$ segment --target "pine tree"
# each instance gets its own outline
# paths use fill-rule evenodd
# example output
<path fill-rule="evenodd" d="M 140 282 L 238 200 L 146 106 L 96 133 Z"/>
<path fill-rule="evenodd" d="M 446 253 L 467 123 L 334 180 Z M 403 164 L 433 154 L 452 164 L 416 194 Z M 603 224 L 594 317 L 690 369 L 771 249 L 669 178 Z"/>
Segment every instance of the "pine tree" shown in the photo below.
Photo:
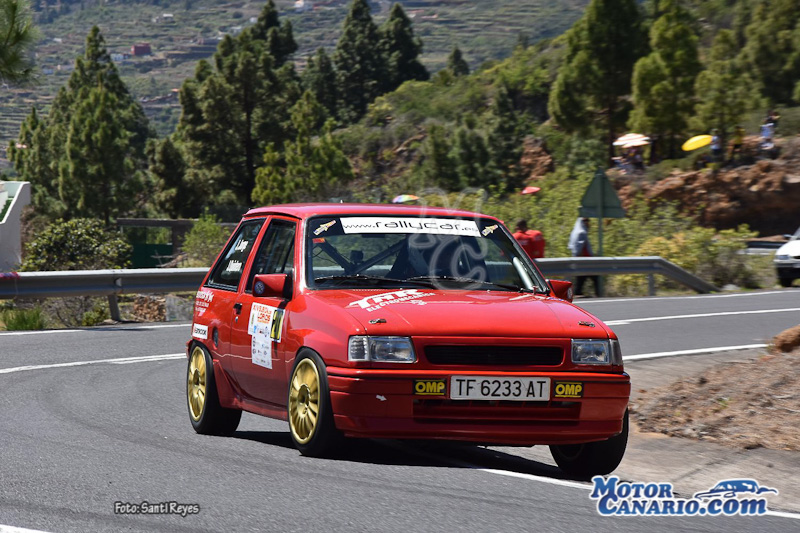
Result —
<path fill-rule="evenodd" d="M 464 59 L 462 53 L 459 48 L 455 46 L 448 57 L 447 62 L 447 67 L 452 73 L 456 77 L 468 75 L 470 71 L 468 63 Z"/>
<path fill-rule="evenodd" d="M 366 113 L 368 104 L 381 94 L 382 84 L 386 76 L 385 60 L 381 51 L 378 29 L 372 20 L 368 0 L 354 0 L 344 22 L 342 34 L 337 43 L 334 60 L 339 79 L 339 89 L 341 97 L 339 112 L 341 120 L 345 123 L 355 122 Z"/>
<path fill-rule="evenodd" d="M 200 208 L 202 200 L 198 190 L 190 186 L 185 177 L 187 168 L 183 155 L 170 135 L 160 141 L 152 140 L 148 143 L 147 150 L 149 169 L 156 192 L 153 199 L 155 208 L 172 218 L 195 217 L 201 215 Z"/>
<path fill-rule="evenodd" d="M 337 75 L 332 61 L 323 48 L 319 48 L 314 57 L 309 57 L 307 67 L 304 72 L 302 78 L 302 84 L 304 88 L 311 91 L 314 95 L 317 101 L 325 108 L 328 117 L 337 117 L 339 95 L 337 81 Z"/>
<path fill-rule="evenodd" d="M 522 151 L 522 136 L 520 132 L 520 125 L 506 86 L 500 83 L 491 106 L 490 128 L 487 135 L 487 143 L 490 159 L 490 168 L 487 174 L 487 185 L 494 185 L 502 191 L 509 191 L 520 186 L 521 180 L 519 164 Z"/>
<path fill-rule="evenodd" d="M 429 127 L 426 138 L 422 147 L 423 160 L 418 169 L 424 182 L 427 186 L 436 185 L 448 190 L 455 190 L 461 188 L 461 182 L 458 175 L 455 171 L 455 165 L 453 159 L 450 155 L 451 145 L 447 138 L 445 128 L 439 125 L 434 124 Z"/>
<path fill-rule="evenodd" d="M 742 58 L 750 70 L 757 72 L 756 79 L 761 85 L 763 93 L 771 103 L 789 103 L 796 83 L 800 80 L 800 29 L 800 11 L 796 0 L 770 0 L 757 5 L 752 16 L 752 21 L 746 29 L 747 43 L 742 51 Z"/>
<path fill-rule="evenodd" d="M 263 41 L 266 45 L 267 51 L 271 54 L 276 65 L 280 65 L 287 61 L 290 56 L 297 50 L 297 45 L 294 39 L 292 26 L 290 21 L 286 21 L 281 24 L 278 15 L 278 11 L 273 0 L 269 0 L 262 10 L 255 24 L 248 29 L 249 37 L 257 41 Z"/>
<path fill-rule="evenodd" d="M 33 197 L 38 215 L 53 219 L 80 216 L 112 217 L 133 212 L 140 207 L 141 198 L 135 194 L 141 187 L 139 172 L 146 167 L 145 146 L 153 134 L 143 110 L 130 94 L 105 48 L 105 42 L 98 28 L 94 27 L 87 37 L 85 54 L 78 59 L 66 86 L 59 89 L 46 119 L 31 118 L 21 132 L 27 148 L 12 155 L 16 169 L 22 178 L 34 182 L 40 190 Z M 124 194 L 108 201 L 109 206 L 101 206 L 97 202 L 108 198 L 97 194 L 98 180 L 109 179 L 109 187 Z M 99 158 L 104 152 L 79 146 L 80 139 L 101 143 L 108 158 L 114 158 L 115 162 L 102 162 Z M 77 123 L 78 116 L 86 123 Z M 95 139 L 92 129 L 100 136 Z M 92 105 L 99 106 L 97 110 L 92 110 Z M 119 175 L 108 176 L 112 171 Z"/>
<path fill-rule="evenodd" d="M 481 187 L 485 185 L 490 163 L 490 156 L 484 137 L 475 128 L 475 117 L 467 116 L 456 132 L 455 139 L 450 155 L 454 163 L 459 180 L 459 186 Z"/>
<path fill-rule="evenodd" d="M 592 0 L 583 17 L 566 33 L 567 49 L 565 59 L 550 95 L 549 110 L 558 123 L 567 130 L 590 134 L 595 124 L 600 120 L 610 159 L 613 155 L 613 142 L 626 122 L 629 109 L 627 97 L 631 89 L 631 80 L 634 64 L 646 52 L 646 37 L 638 4 L 635 0 Z"/>
<path fill-rule="evenodd" d="M 406 15 L 400 4 L 395 3 L 391 9 L 389 16 L 380 29 L 381 47 L 385 58 L 387 74 L 383 88 L 383 92 L 391 92 L 408 80 L 428 80 L 430 76 L 426 68 L 417 60 L 422 50 L 422 41 L 414 35 L 411 21 Z"/>
<path fill-rule="evenodd" d="M 678 151 L 678 142 L 685 134 L 694 106 L 694 82 L 701 68 L 697 50 L 698 37 L 694 27 L 694 19 L 678 0 L 661 0 L 659 6 L 663 14 L 652 26 L 650 32 L 652 52 L 638 61 L 635 66 L 633 76 L 633 98 L 634 108 L 629 121 L 632 129 L 652 134 L 658 143 L 665 142 L 668 158 L 676 158 Z"/>
<path fill-rule="evenodd" d="M 59 195 L 66 202 L 73 217 L 100 218 L 108 225 L 111 219 L 130 212 L 138 195 L 142 192 L 143 183 L 130 155 L 132 149 L 130 142 L 134 134 L 126 130 L 124 122 L 120 116 L 120 106 L 116 95 L 101 85 L 90 90 L 86 97 L 79 101 L 69 125 L 66 148 L 66 159 L 62 160 L 59 169 Z"/>
<path fill-rule="evenodd" d="M 22 83 L 30 80 L 33 74 L 33 66 L 30 61 L 29 52 L 35 44 L 38 36 L 33 24 L 29 6 L 26 0 L 0 0 L 0 80 L 10 83 Z"/>
<path fill-rule="evenodd" d="M 325 113 L 324 109 L 316 100 L 311 91 L 306 91 L 291 110 L 292 124 L 297 134 L 294 140 L 284 142 L 283 159 L 271 143 L 266 149 L 264 155 L 264 165 L 257 170 L 256 185 L 252 193 L 253 201 L 262 204 L 315 200 L 323 198 L 327 192 L 338 185 L 352 180 L 353 172 L 349 161 L 332 135 L 333 122 L 328 120 L 320 137 L 314 138 L 314 132 Z"/>
<path fill-rule="evenodd" d="M 696 81 L 696 92 L 698 100 L 692 125 L 695 131 L 706 133 L 716 128 L 722 138 L 722 145 L 726 146 L 726 140 L 733 129 L 742 119 L 746 112 L 759 106 L 761 102 L 754 82 L 749 77 L 747 69 L 741 63 L 737 55 L 738 49 L 734 33 L 729 30 L 720 30 L 714 40 L 710 53 L 710 61 L 706 70 L 700 73 Z"/>

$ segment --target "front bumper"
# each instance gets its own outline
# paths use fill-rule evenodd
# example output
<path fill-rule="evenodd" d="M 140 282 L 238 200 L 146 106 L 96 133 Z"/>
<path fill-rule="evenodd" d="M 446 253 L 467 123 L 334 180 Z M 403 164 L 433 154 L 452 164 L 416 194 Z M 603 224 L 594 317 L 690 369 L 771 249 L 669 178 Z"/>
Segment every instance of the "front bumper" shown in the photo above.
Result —
<path fill-rule="evenodd" d="M 475 372 L 358 370 L 335 367 L 327 367 L 332 406 L 336 427 L 347 436 L 382 438 L 440 439 L 529 446 L 536 444 L 568 444 L 604 440 L 619 433 L 630 394 L 630 380 L 627 374 L 544 372 L 513 373 L 513 377 L 547 377 L 552 382 L 581 382 L 584 394 L 579 398 L 555 398 L 553 386 L 549 401 L 449 400 L 449 376 L 467 374 Z M 414 379 L 445 379 L 448 389 L 443 396 L 414 395 Z M 482 371 L 474 374 L 512 377 L 509 373 Z"/>

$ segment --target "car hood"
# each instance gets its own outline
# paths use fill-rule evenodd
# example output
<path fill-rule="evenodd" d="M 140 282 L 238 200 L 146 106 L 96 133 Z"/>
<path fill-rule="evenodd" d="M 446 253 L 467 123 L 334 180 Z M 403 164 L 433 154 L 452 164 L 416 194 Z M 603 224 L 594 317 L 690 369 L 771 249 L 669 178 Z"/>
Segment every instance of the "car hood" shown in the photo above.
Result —
<path fill-rule="evenodd" d="M 437 336 L 576 338 L 604 338 L 608 336 L 608 328 L 594 316 L 572 304 L 560 299 L 526 293 L 487 291 L 430 290 L 422 288 L 395 290 L 346 290 L 314 291 L 309 297 L 344 310 L 364 326 L 367 333 L 372 335 Z"/>
<path fill-rule="evenodd" d="M 790 241 L 784 244 L 776 251 L 776 255 L 788 255 L 794 257 L 800 257 L 800 239 L 796 240 Z"/>

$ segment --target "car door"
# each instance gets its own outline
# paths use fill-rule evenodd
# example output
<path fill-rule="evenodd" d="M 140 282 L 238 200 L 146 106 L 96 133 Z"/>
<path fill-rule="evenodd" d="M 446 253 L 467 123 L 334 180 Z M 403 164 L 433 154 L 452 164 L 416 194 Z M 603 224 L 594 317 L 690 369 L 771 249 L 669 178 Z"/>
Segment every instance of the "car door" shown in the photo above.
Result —
<path fill-rule="evenodd" d="M 284 273 L 292 277 L 295 263 L 295 236 L 297 232 L 295 221 L 284 217 L 271 217 L 253 259 L 246 281 L 240 288 L 235 306 L 231 332 L 231 352 L 234 356 L 233 367 L 235 379 L 241 390 L 247 397 L 279 406 L 284 405 L 286 400 L 285 342 L 283 338 L 285 327 L 288 301 L 282 298 L 264 297 L 254 297 L 252 292 L 253 280 L 256 274 L 275 274 Z"/>
<path fill-rule="evenodd" d="M 236 230 L 217 260 L 205 284 L 198 292 L 196 300 L 195 324 L 193 326 L 193 336 L 201 340 L 217 354 L 223 369 L 229 374 L 232 370 L 230 354 L 231 313 L 235 305 L 244 270 L 256 240 L 265 222 L 264 218 L 243 221 Z"/>

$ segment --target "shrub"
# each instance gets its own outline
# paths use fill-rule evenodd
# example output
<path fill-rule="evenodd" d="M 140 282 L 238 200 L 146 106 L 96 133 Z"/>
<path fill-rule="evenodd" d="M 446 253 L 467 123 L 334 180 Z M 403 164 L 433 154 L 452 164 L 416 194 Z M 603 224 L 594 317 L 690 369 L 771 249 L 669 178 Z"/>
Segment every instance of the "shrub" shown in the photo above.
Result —
<path fill-rule="evenodd" d="M 21 271 L 40 271 L 124 268 L 128 266 L 132 247 L 118 232 L 107 229 L 100 221 L 92 219 L 74 219 L 67 221 L 59 220 L 49 226 L 26 247 L 26 252 Z"/>
<path fill-rule="evenodd" d="M 206 267 L 211 265 L 228 239 L 230 232 L 219 224 L 220 220 L 216 216 L 206 213 L 200 217 L 186 236 L 183 246 L 183 251 L 187 253 L 188 257 L 187 266 Z"/>
<path fill-rule="evenodd" d="M 14 330 L 41 330 L 47 327 L 45 316 L 41 309 L 37 307 L 32 309 L 7 309 L 0 312 L 0 321 L 4 325 L 3 329 L 11 331 Z"/>

